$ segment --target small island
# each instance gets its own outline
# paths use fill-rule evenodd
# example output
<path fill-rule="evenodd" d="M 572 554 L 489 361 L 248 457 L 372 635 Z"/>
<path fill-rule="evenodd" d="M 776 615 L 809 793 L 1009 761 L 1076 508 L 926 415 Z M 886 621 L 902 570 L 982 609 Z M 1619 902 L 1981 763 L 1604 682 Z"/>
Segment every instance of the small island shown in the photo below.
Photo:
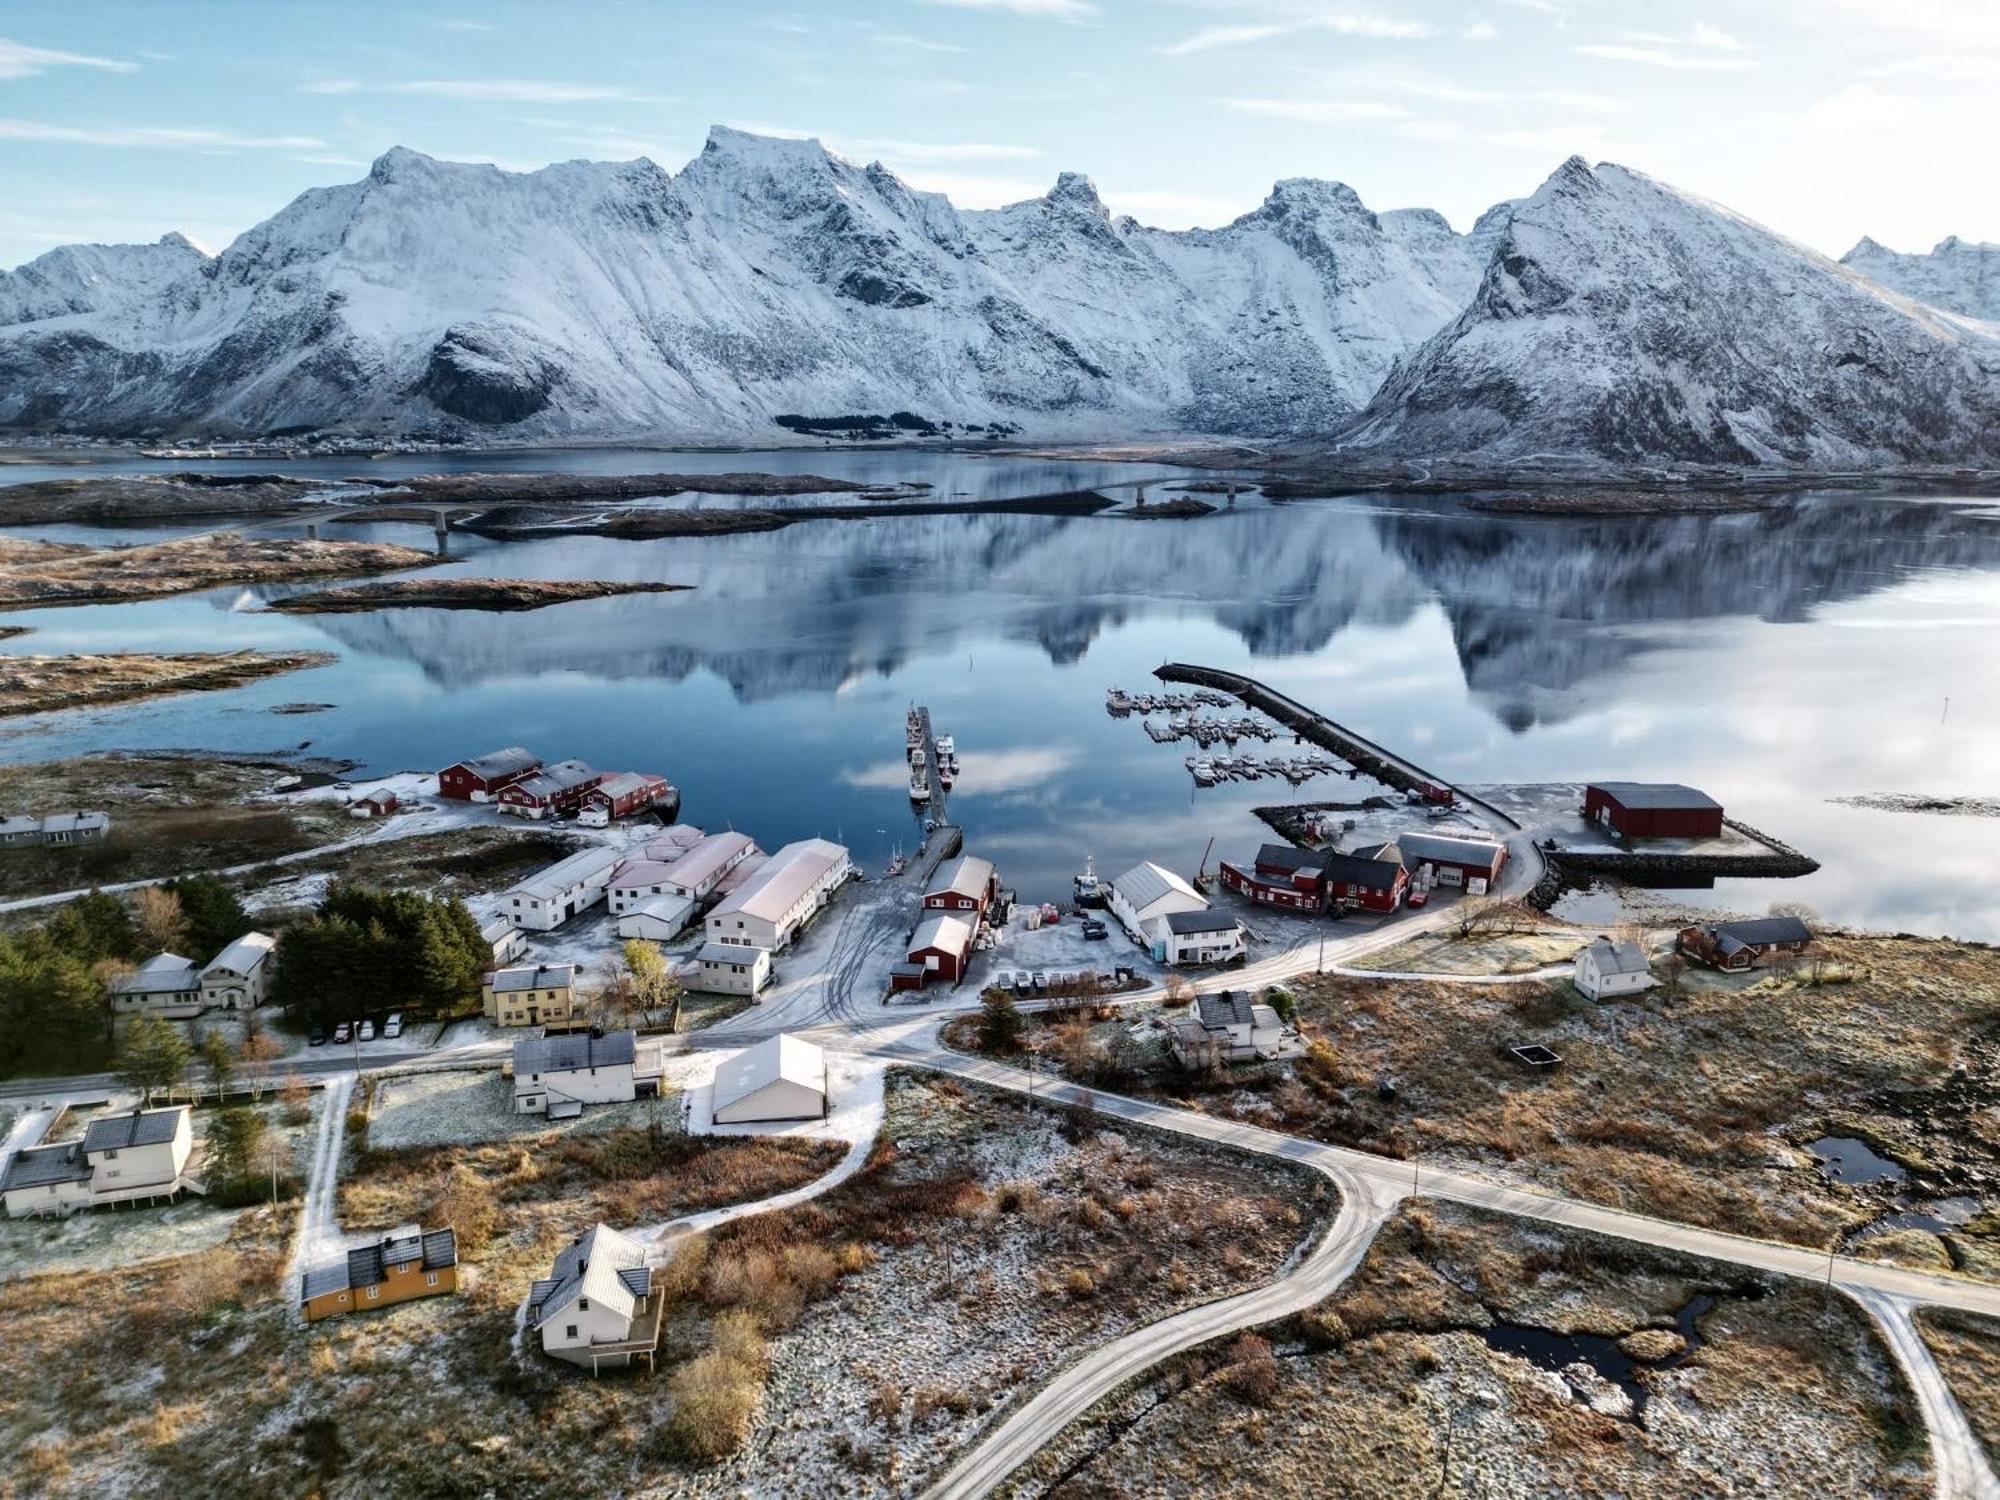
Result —
<path fill-rule="evenodd" d="M 155 698 L 184 692 L 225 690 L 275 675 L 329 664 L 337 658 L 323 651 L 274 652 L 241 650 L 224 652 L 15 655 L 0 657 L 0 717 Z"/>
<path fill-rule="evenodd" d="M 632 594 L 676 592 L 692 586 L 661 582 L 621 582 L 560 579 L 505 579 L 445 577 L 412 579 L 360 586 L 346 586 L 306 592 L 268 601 L 269 610 L 303 614 L 363 612 L 389 608 L 426 608 L 498 611 L 528 611 L 565 603 Z"/>
<path fill-rule="evenodd" d="M 400 545 L 218 532 L 132 546 L 96 548 L 74 544 L 18 543 L 0 551 L 0 609 L 140 601 L 227 585 L 245 585 L 333 575 L 355 575 L 434 566 L 436 555 Z"/>

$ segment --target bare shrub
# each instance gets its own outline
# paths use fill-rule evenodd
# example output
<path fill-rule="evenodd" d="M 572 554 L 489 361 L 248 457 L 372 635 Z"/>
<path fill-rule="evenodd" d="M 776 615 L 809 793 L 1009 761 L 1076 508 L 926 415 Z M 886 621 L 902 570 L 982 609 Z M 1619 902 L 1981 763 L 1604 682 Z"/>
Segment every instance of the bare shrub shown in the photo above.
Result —
<path fill-rule="evenodd" d="M 1065 1273 L 1061 1282 L 1062 1290 L 1073 1299 L 1082 1300 L 1095 1295 L 1097 1288 L 1095 1280 L 1090 1271 L 1082 1267 L 1073 1267 Z"/>
<path fill-rule="evenodd" d="M 1266 1409 L 1275 1404 L 1280 1384 L 1280 1377 L 1269 1342 L 1254 1334 L 1244 1333 L 1230 1345 L 1228 1364 L 1221 1378 L 1230 1393 L 1245 1404 Z"/>

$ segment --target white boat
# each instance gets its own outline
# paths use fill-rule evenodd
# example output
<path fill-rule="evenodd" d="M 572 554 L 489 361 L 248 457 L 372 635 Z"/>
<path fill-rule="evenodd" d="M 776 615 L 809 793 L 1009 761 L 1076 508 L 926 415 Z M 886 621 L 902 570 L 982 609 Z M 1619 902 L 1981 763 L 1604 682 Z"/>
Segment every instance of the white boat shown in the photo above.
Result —
<path fill-rule="evenodd" d="M 1107 894 L 1103 883 L 1096 874 L 1094 866 L 1094 856 L 1087 853 L 1085 870 L 1073 878 L 1073 895 L 1077 904 L 1084 906 L 1100 906 L 1104 904 Z"/>
<path fill-rule="evenodd" d="M 909 785 L 909 796 L 912 801 L 926 804 L 931 798 L 932 793 L 928 775 L 919 767 L 913 767 Z"/>

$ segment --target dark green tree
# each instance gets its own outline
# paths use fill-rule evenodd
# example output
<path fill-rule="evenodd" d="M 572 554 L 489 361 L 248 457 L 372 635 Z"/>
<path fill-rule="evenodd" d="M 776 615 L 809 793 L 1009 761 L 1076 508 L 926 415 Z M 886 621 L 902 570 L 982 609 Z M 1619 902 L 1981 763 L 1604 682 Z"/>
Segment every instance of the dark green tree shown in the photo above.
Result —
<path fill-rule="evenodd" d="M 240 901 L 228 885 L 218 877 L 207 873 L 177 878 L 165 886 L 179 901 L 187 925 L 184 941 L 187 953 L 199 963 L 205 963 L 250 928 L 250 922 Z"/>
<path fill-rule="evenodd" d="M 146 1104 L 150 1104 L 154 1093 L 167 1087 L 182 1077 L 193 1055 L 191 1047 L 178 1029 L 158 1016 L 140 1015 L 133 1020 L 119 1055 L 119 1077 L 130 1087 L 140 1092 Z"/>
<path fill-rule="evenodd" d="M 63 906 L 47 925 L 47 933 L 55 946 L 89 964 L 106 959 L 128 959 L 134 957 L 138 944 L 137 930 L 129 911 L 119 897 L 94 889 Z"/>
<path fill-rule="evenodd" d="M 998 1054 L 1009 1054 L 1016 1050 L 1026 1022 L 1009 994 L 996 987 L 987 991 L 982 998 L 978 1034 L 980 1051 Z"/>

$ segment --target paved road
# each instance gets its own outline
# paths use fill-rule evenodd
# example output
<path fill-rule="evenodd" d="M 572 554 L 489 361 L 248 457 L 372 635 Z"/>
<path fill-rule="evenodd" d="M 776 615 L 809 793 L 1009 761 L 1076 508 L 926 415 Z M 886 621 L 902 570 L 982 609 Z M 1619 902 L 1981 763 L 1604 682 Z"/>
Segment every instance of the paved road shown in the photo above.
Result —
<path fill-rule="evenodd" d="M 2000 1500 L 2000 1485 L 1960 1405 L 1915 1326 L 1911 1301 L 1873 1290 L 1853 1291 L 1857 1301 L 1873 1316 L 1912 1387 L 1928 1430 L 1937 1492 L 1942 1500 Z"/>
<path fill-rule="evenodd" d="M 1539 1220 L 1824 1284 L 1856 1296 L 1882 1322 L 1929 1419 L 1941 1496 L 2000 1497 L 2000 1487 L 1920 1338 L 1885 1319 L 1882 1307 L 1900 1308 L 1929 1303 L 2000 1316 L 2000 1287 L 1716 1231 L 1561 1197 L 1503 1179 L 1402 1163 L 1168 1105 L 1085 1089 L 985 1059 L 944 1051 L 928 1036 L 878 1041 L 874 1051 L 1000 1088 L 1089 1106 L 1106 1115 L 1313 1167 L 1377 1205 L 1414 1192 L 1516 1217 Z M 1100 1349 L 1064 1375 L 1063 1402 L 1028 1406 L 972 1449 L 931 1493 L 936 1496 L 982 1495 L 1077 1415 L 1152 1361 L 1153 1333 L 1147 1327 Z M 1208 1338 L 1248 1325 L 1217 1314 L 1204 1322 Z M 1320 1277 L 1321 1292 L 1297 1306 L 1309 1305 L 1340 1282 Z M 1243 1301 L 1243 1310 L 1258 1314 L 1257 1304 Z"/>

